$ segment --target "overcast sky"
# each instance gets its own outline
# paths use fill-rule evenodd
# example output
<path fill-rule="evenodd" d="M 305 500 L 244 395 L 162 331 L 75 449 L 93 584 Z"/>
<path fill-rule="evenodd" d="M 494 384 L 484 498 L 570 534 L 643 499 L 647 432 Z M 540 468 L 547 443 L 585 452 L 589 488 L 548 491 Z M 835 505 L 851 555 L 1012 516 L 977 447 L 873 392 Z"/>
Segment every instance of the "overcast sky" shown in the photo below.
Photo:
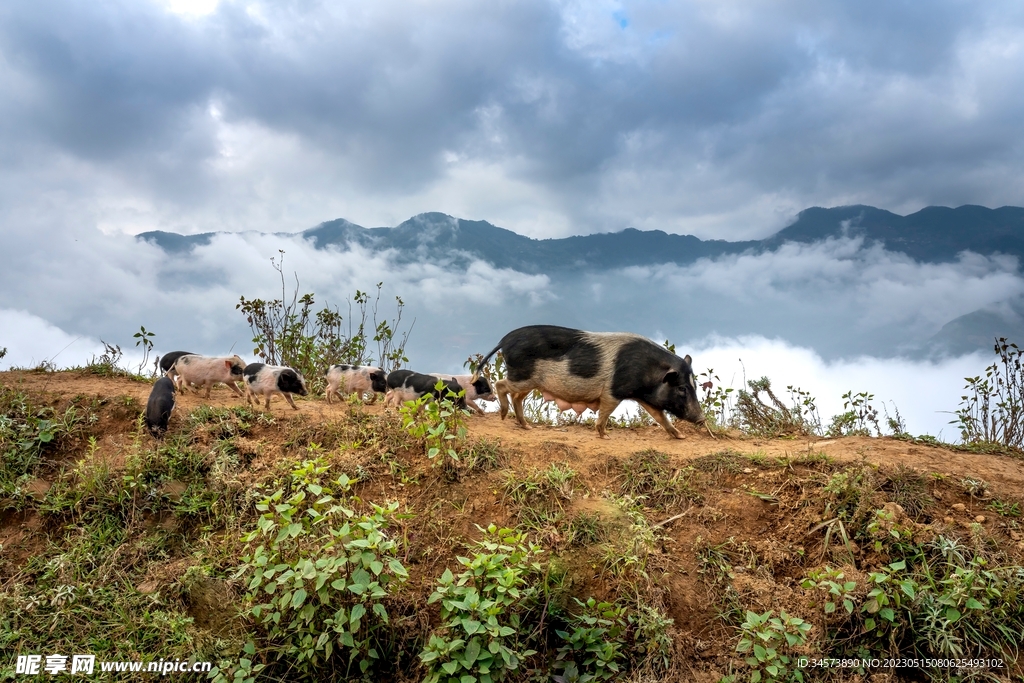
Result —
<path fill-rule="evenodd" d="M 8 0 L 0 4 L 0 161 L 4 218 L 52 233 L 242 230 L 296 231 L 339 216 L 363 225 L 393 225 L 424 210 L 484 220 L 533 236 L 560 236 L 634 227 L 725 238 L 764 237 L 805 207 L 864 203 L 906 214 L 927 205 L 1018 205 L 1024 202 L 1024 9 L 1020 2 L 758 2 L 725 0 L 656 2 L 437 1 L 427 2 L 244 2 L 205 0 Z"/>
<path fill-rule="evenodd" d="M 789 222 L 802 208 L 862 203 L 905 214 L 929 205 L 1024 205 L 1024 8 L 1020 2 L 614 2 L 459 2 L 236 2 L 232 0 L 6 0 L 0 4 L 0 345 L 12 350 L 0 367 L 60 356 L 58 362 L 83 362 L 102 339 L 126 345 L 141 323 L 157 332 L 161 351 L 176 346 L 213 353 L 247 341 L 233 304 L 239 297 L 274 293 L 268 259 L 282 247 L 310 290 L 338 305 L 380 279 L 409 302 L 417 354 L 438 369 L 454 369 L 469 352 L 485 351 L 514 324 L 561 322 L 591 329 L 626 329 L 687 342 L 713 359 L 747 341 L 765 362 L 802 363 L 800 372 L 841 377 L 872 362 L 878 377 L 926 377 L 931 369 L 907 364 L 902 373 L 876 358 L 896 358 L 953 318 L 1024 296 L 1024 281 L 1016 261 L 965 255 L 953 264 L 920 264 L 853 239 L 790 247 L 765 255 L 733 256 L 683 267 L 634 268 L 563 283 L 480 264 L 455 275 L 442 264 L 396 266 L 384 254 L 317 252 L 299 242 L 254 236 L 220 238 L 186 258 L 172 258 L 129 237 L 146 230 L 295 232 L 338 217 L 366 226 L 388 226 L 427 210 L 486 221 L 535 237 L 555 237 L 636 227 L 725 239 L 763 238 Z"/>

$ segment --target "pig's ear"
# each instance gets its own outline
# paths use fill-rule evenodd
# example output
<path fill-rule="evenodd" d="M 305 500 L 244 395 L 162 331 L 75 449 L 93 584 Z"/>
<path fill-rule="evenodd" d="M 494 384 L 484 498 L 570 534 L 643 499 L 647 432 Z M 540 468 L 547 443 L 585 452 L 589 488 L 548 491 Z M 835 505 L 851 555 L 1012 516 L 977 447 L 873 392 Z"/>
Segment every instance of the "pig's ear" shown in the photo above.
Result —
<path fill-rule="evenodd" d="M 688 365 L 692 365 L 692 361 L 691 357 L 688 353 L 683 359 Z"/>
<path fill-rule="evenodd" d="M 670 371 L 664 376 L 663 381 L 671 386 L 679 386 L 681 379 L 680 373 L 674 370 Z"/>
<path fill-rule="evenodd" d="M 224 362 L 227 369 L 230 370 L 232 369 L 232 361 L 230 360 L 225 360 Z"/>

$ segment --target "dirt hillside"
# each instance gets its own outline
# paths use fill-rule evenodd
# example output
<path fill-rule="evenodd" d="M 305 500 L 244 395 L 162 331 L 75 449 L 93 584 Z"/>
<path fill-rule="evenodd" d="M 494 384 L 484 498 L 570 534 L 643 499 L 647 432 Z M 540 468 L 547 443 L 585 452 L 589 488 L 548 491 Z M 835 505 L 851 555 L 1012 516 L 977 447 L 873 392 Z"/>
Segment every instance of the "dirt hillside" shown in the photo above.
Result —
<path fill-rule="evenodd" d="M 297 398 L 298 412 L 277 398 L 265 420 L 251 420 L 228 436 L 200 429 L 188 415 L 199 407 L 234 408 L 245 402 L 222 386 L 207 399 L 193 393 L 179 397 L 169 432 L 189 435 L 188 446 L 200 461 L 193 479 L 171 468 L 151 485 L 167 506 L 152 505 L 126 526 L 125 554 L 154 533 L 162 534 L 160 550 L 117 568 L 122 582 L 142 595 L 162 594 L 168 610 L 187 616 L 194 650 L 244 630 L 232 608 L 211 617 L 209 604 L 242 606 L 245 586 L 231 576 L 240 551 L 239 530 L 255 518 L 245 491 L 270 483 L 312 452 L 326 452 L 333 469 L 360 480 L 355 490 L 363 503 L 396 501 L 413 516 L 402 527 L 409 578 L 406 630 L 421 639 L 438 624 L 437 607 L 423 602 L 445 569 L 458 570 L 455 560 L 488 524 L 524 528 L 564 570 L 566 596 L 639 601 L 670 619 L 671 646 L 660 674 L 649 661 L 630 670 L 635 680 L 717 680 L 733 671 L 749 679 L 749 667 L 735 650 L 744 613 L 786 610 L 814 624 L 810 643 L 793 654 L 824 652 L 854 626 L 834 623 L 813 592 L 800 587 L 810 572 L 840 566 L 857 585 L 857 600 L 864 600 L 869 576 L 898 557 L 899 543 L 924 545 L 943 535 L 1009 565 L 1024 565 L 1024 535 L 1019 516 L 1024 503 L 1024 460 L 1013 455 L 974 453 L 907 440 L 869 437 L 757 439 L 735 432 L 714 438 L 706 431 L 682 424 L 683 440 L 672 439 L 659 427 L 612 429 L 607 441 L 585 426 L 520 428 L 494 414 L 467 418 L 468 440 L 482 455 L 477 466 L 431 467 L 421 448 L 380 405 L 328 404 L 322 397 Z M 83 502 L 50 501 L 82 483 L 84 463 L 100 463 L 111 471 L 130 470 L 140 448 L 159 454 L 163 448 L 136 427 L 152 385 L 141 381 L 82 372 L 0 372 L 0 388 L 21 393 L 58 414 L 74 405 L 94 416 L 58 448 L 44 451 L 39 463 L 0 510 L 0 588 L 15 605 L 32 581 L 44 581 L 41 566 L 67 549 L 69 524 L 85 516 Z M 211 484 L 219 445 L 227 440 L 238 461 L 233 494 L 249 508 L 199 517 L 181 504 Z M 807 680 L 918 680 L 928 670 L 911 667 L 807 674 Z M 413 651 L 396 656 L 394 678 L 419 681 L 423 673 Z M 1023 680 L 1010 660 L 1005 668 L 985 669 L 996 680 Z M 652 539 L 643 553 L 629 549 L 639 524 Z M 202 564 L 205 590 L 186 579 Z M 642 560 L 638 573 L 610 555 Z M 32 650 L 31 636 L 24 631 L 12 643 Z M 568 473 L 555 482 L 550 473 Z"/>

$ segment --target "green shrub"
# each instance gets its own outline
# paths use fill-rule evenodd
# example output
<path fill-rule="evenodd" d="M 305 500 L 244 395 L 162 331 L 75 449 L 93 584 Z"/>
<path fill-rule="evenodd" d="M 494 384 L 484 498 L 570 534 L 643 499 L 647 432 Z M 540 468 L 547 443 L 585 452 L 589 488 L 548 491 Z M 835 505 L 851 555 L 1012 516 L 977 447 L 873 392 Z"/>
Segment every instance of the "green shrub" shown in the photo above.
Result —
<path fill-rule="evenodd" d="M 798 668 L 793 668 L 794 661 L 793 649 L 804 644 L 812 627 L 810 623 L 781 611 L 778 617 L 773 616 L 774 612 L 770 610 L 762 614 L 747 611 L 745 620 L 740 627 L 740 639 L 735 650 L 741 654 L 746 654 L 745 660 L 752 671 L 749 679 L 751 683 L 762 681 L 805 681 L 803 674 Z M 731 682 L 736 680 L 735 676 L 725 678 Z"/>
<path fill-rule="evenodd" d="M 993 349 L 999 358 L 996 362 L 986 368 L 983 375 L 966 378 L 965 394 L 952 424 L 957 424 L 960 429 L 962 441 L 969 444 L 996 444 L 1017 449 L 1024 448 L 1024 360 L 1024 352 L 1005 338 L 997 338 Z"/>
<path fill-rule="evenodd" d="M 86 425 L 95 420 L 95 416 L 86 408 L 79 406 L 76 400 L 61 411 L 48 406 L 34 404 L 26 393 L 0 386 L 0 508 L 13 505 L 13 499 L 19 497 L 21 484 L 28 480 L 44 454 L 64 448 L 84 434 Z"/>
<path fill-rule="evenodd" d="M 554 679 L 560 683 L 588 683 L 592 681 L 605 681 L 613 678 L 621 671 L 620 662 L 625 659 L 626 632 L 628 625 L 625 608 L 608 602 L 597 602 L 593 597 L 584 602 L 574 598 L 581 611 L 569 619 L 568 625 L 571 630 L 557 630 L 556 634 L 564 642 L 558 649 L 556 668 L 562 670 L 562 674 Z"/>
<path fill-rule="evenodd" d="M 458 562 L 466 569 L 456 577 L 448 568 L 438 580 L 436 588 L 428 600 L 429 604 L 440 602 L 443 625 L 432 633 L 420 657 L 427 670 L 426 683 L 490 683 L 503 680 L 509 672 L 518 670 L 522 660 L 535 654 L 534 650 L 524 648 L 527 634 L 522 629 L 528 615 L 537 605 L 541 591 L 534 581 L 541 575 L 541 565 L 536 559 L 544 550 L 528 541 L 525 534 L 491 525 L 486 530 L 484 539 L 474 545 L 480 549 L 471 558 L 459 557 Z"/>
<path fill-rule="evenodd" d="M 345 654 L 344 670 L 348 676 L 354 663 L 361 674 L 367 672 L 381 656 L 378 644 L 390 621 L 384 602 L 409 575 L 398 559 L 399 545 L 384 532 L 397 516 L 398 502 L 384 507 L 372 505 L 372 513 L 360 515 L 345 505 L 353 481 L 343 474 L 334 482 L 323 482 L 328 468 L 315 461 L 307 461 L 291 472 L 290 496 L 282 487 L 255 506 L 262 514 L 255 529 L 243 536 L 250 553 L 245 556 L 242 574 L 249 577 L 248 614 L 265 628 L 267 647 L 296 670 L 309 676 L 328 668 L 336 651 Z"/>
<path fill-rule="evenodd" d="M 841 396 L 844 400 L 843 412 L 834 416 L 826 434 L 830 437 L 855 436 L 871 436 L 870 426 L 873 426 L 877 436 L 881 436 L 881 429 L 878 412 L 871 403 L 874 398 L 873 394 L 866 392 L 862 392 L 855 394 L 851 390 Z"/>
<path fill-rule="evenodd" d="M 264 363 L 290 366 L 302 373 L 313 390 L 320 391 L 324 387 L 326 370 L 333 364 L 345 363 L 362 365 L 376 363 L 386 371 L 394 370 L 409 361 L 404 352 L 411 328 L 400 334 L 401 320 L 404 302 L 397 296 L 395 318 L 377 320 L 383 282 L 376 285 L 376 298 L 371 302 L 371 294 L 357 290 L 352 300 L 359 312 L 353 316 L 351 303 L 347 322 L 336 307 L 327 306 L 314 313 L 314 293 L 298 294 L 298 279 L 289 299 L 283 268 L 284 252 L 279 250 L 280 258 L 270 260 L 281 278 L 281 299 L 270 300 L 241 298 L 235 308 L 242 312 L 253 334 L 253 353 Z M 376 353 L 370 349 L 370 341 L 376 344 Z"/>
<path fill-rule="evenodd" d="M 757 380 L 748 381 L 748 390 L 741 389 L 736 397 L 735 420 L 740 429 L 756 436 L 771 437 L 816 434 L 821 427 L 813 397 L 797 388 L 788 387 L 793 403 L 792 407 L 787 406 L 772 392 L 770 378 L 763 377 Z"/>
<path fill-rule="evenodd" d="M 457 406 L 458 399 L 465 396 L 465 389 L 456 393 L 449 389 L 439 400 L 428 394 L 426 394 L 415 400 L 405 402 L 399 409 L 402 419 L 402 424 L 407 433 L 414 438 L 423 440 L 427 457 L 439 465 L 435 458 L 443 453 L 448 456 L 442 463 L 456 463 L 460 460 L 459 451 L 467 435 L 465 424 L 466 411 Z M 435 387 L 440 392 L 446 388 L 443 381 L 439 379 Z"/>

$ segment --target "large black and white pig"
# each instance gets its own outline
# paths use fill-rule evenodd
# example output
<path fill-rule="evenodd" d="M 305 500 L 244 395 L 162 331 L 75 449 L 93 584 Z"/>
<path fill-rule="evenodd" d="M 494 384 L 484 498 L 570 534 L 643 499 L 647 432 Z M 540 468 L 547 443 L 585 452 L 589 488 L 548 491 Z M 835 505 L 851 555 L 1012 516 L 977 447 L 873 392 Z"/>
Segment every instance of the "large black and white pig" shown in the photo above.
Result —
<path fill-rule="evenodd" d="M 294 410 L 299 410 L 290 395 L 294 393 L 305 397 L 308 393 L 304 378 L 299 372 L 291 368 L 260 363 L 251 363 L 244 368 L 244 378 L 245 392 L 247 403 L 258 406 L 259 400 L 254 396 L 266 396 L 266 402 L 265 409 L 270 410 L 271 397 L 275 394 L 280 394 Z"/>
<path fill-rule="evenodd" d="M 478 414 L 483 415 L 485 411 L 474 401 L 479 400 L 497 401 L 490 383 L 486 377 L 479 376 L 474 380 L 473 375 L 455 375 L 440 373 L 430 373 L 434 377 L 448 380 L 456 383 L 465 390 L 465 398 L 466 406 Z"/>
<path fill-rule="evenodd" d="M 175 404 L 175 383 L 167 377 L 162 377 L 155 382 L 148 399 L 145 420 L 147 428 L 154 437 L 161 438 L 167 429 L 170 416 Z"/>
<path fill-rule="evenodd" d="M 240 356 L 222 357 L 211 357 L 193 354 L 181 355 L 168 370 L 165 376 L 172 377 L 177 374 L 178 391 L 182 391 L 190 384 L 206 388 L 205 398 L 209 399 L 212 386 L 219 383 L 224 383 L 235 393 L 242 397 L 242 392 L 234 382 L 241 380 L 246 364 Z"/>
<path fill-rule="evenodd" d="M 540 390 L 546 400 L 554 400 L 561 410 L 572 408 L 580 412 L 587 408 L 598 411 L 597 430 L 600 438 L 607 438 L 606 423 L 614 409 L 624 400 L 635 400 L 674 438 L 683 438 L 664 413 L 699 425 L 705 422 L 699 402 L 690 356 L 680 358 L 660 345 L 644 337 L 628 333 L 596 333 L 555 326 L 538 325 L 519 328 L 506 334 L 494 349 L 483 358 L 482 365 L 499 350 L 503 351 L 507 376 L 495 383 L 502 419 L 507 415 L 510 394 L 517 420 L 522 427 L 529 428 L 524 418 L 523 401 L 532 390 Z"/>
<path fill-rule="evenodd" d="M 165 354 L 159 358 L 159 365 L 161 372 L 166 373 L 170 370 L 179 358 L 186 355 L 197 355 L 192 352 L 180 351 L 175 351 Z"/>
<path fill-rule="evenodd" d="M 387 385 L 388 389 L 384 405 L 392 405 L 397 406 L 407 401 L 415 400 L 425 395 L 430 395 L 436 398 L 447 397 L 449 391 L 457 394 L 463 390 L 458 383 L 431 375 L 424 374 L 402 369 L 391 372 L 387 377 Z M 465 397 L 460 397 L 456 402 L 457 407 L 466 408 Z M 439 391 L 436 386 L 440 380 L 443 386 Z"/>
<path fill-rule="evenodd" d="M 378 393 L 386 393 L 388 389 L 386 382 L 387 373 L 377 367 L 341 364 L 331 366 L 326 375 L 327 387 L 325 391 L 327 402 L 331 404 L 333 393 L 343 398 L 356 392 L 362 399 L 366 393 L 370 393 L 371 397 L 368 402 L 375 403 Z"/>

